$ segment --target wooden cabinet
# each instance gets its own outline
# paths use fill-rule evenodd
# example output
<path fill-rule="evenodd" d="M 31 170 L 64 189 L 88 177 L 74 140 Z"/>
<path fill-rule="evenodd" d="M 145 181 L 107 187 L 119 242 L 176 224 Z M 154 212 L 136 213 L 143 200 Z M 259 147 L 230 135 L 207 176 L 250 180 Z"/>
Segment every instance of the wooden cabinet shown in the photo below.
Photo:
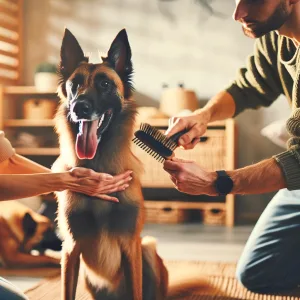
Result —
<path fill-rule="evenodd" d="M 59 154 L 59 149 L 57 143 L 57 138 L 53 129 L 54 123 L 53 119 L 34 118 L 25 119 L 23 109 L 25 101 L 31 99 L 38 101 L 41 99 L 46 99 L 54 102 L 57 107 L 58 102 L 58 98 L 55 91 L 38 91 L 35 87 L 27 86 L 8 86 L 6 87 L 0 87 L 0 130 L 4 130 L 6 134 L 11 141 L 17 153 L 21 155 L 28 156 L 48 167 L 49 167 L 54 160 Z M 22 132 L 25 132 L 33 135 L 39 135 L 48 142 L 35 147 L 34 144 L 28 144 L 18 148 L 14 143 L 15 137 Z"/>
<path fill-rule="evenodd" d="M 211 223 L 215 221 L 219 224 L 224 223 L 228 226 L 234 226 L 234 195 L 229 195 L 223 198 L 221 197 L 193 197 L 193 202 L 186 199 L 164 199 L 164 195 L 159 200 L 159 192 L 163 194 L 161 189 L 166 189 L 175 188 L 169 177 L 169 174 L 163 170 L 161 163 L 157 161 L 138 146 L 134 146 L 134 152 L 144 165 L 145 172 L 142 178 L 142 182 L 143 188 L 156 189 L 156 197 L 155 202 L 148 198 L 146 202 L 147 213 L 150 220 L 159 222 L 161 217 L 163 222 L 165 222 L 169 213 L 172 222 L 183 220 L 182 210 L 191 210 L 193 209 L 202 211 L 204 222 Z M 227 170 L 231 170 L 235 168 L 236 146 L 236 130 L 234 120 L 230 119 L 223 122 L 210 123 L 204 136 L 206 138 L 203 142 L 199 142 L 194 149 L 186 150 L 179 148 L 175 150 L 176 157 L 195 161 L 205 169 L 214 171 L 223 169 Z M 153 119 L 145 122 L 163 131 L 168 128 L 168 119 Z"/>

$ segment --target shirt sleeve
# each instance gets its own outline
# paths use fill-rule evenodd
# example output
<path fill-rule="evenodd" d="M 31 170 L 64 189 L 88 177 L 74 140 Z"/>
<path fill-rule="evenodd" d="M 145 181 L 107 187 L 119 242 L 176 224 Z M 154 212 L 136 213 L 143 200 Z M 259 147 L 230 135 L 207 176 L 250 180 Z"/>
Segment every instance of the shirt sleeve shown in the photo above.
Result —
<path fill-rule="evenodd" d="M 242 68 L 238 70 L 237 78 L 232 83 L 226 90 L 234 99 L 236 107 L 235 116 L 239 114 L 246 109 L 256 109 L 269 106 L 283 93 L 283 90 L 279 75 L 277 66 L 278 62 L 277 56 L 278 54 L 278 36 L 273 32 L 256 40 L 254 47 L 254 54 L 248 57 L 246 67 Z"/>
<path fill-rule="evenodd" d="M 287 129 L 291 137 L 288 142 L 288 150 L 274 156 L 273 156 L 280 166 L 285 178 L 287 185 L 287 190 L 296 190 L 300 189 L 300 108 L 294 110 L 291 116 L 287 122 Z"/>
<path fill-rule="evenodd" d="M 4 132 L 2 131 L 0 131 L 0 163 L 8 159 L 15 154 L 15 151 L 12 146 L 8 139 L 5 136 Z"/>
<path fill-rule="evenodd" d="M 49 169 L 26 158 L 20 155 L 16 154 L 11 144 L 7 138 L 6 139 L 3 131 L 0 131 L 0 174 L 24 174 L 43 173 L 47 173 L 51 171 Z"/>

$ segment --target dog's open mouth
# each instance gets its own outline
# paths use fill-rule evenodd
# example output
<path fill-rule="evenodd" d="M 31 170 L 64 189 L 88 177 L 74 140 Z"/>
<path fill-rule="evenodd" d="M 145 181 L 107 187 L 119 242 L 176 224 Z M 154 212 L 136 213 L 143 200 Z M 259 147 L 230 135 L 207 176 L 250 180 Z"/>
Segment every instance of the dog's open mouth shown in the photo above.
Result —
<path fill-rule="evenodd" d="M 106 131 L 112 119 L 113 111 L 110 109 L 103 113 L 100 118 L 92 121 L 88 121 L 84 120 L 79 121 L 79 129 L 77 134 L 76 145 L 76 152 L 79 159 L 93 159 L 96 153 L 98 145 L 101 139 L 102 134 Z"/>

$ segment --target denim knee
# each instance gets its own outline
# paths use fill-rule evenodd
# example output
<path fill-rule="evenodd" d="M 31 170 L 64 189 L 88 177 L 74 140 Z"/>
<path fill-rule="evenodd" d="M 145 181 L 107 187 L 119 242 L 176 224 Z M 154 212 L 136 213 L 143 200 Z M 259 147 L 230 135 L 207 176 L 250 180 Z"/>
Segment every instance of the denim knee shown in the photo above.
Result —
<path fill-rule="evenodd" d="M 279 276 L 274 279 L 274 273 L 263 272 L 263 271 L 259 272 L 250 268 L 246 266 L 243 268 L 237 268 L 236 273 L 236 277 L 239 282 L 248 290 L 255 293 L 264 294 L 270 294 L 274 293 L 281 292 L 293 289 L 297 287 L 297 282 L 293 280 L 284 280 Z M 266 270 L 265 266 L 261 266 L 261 270 Z"/>
<path fill-rule="evenodd" d="M 257 293 L 261 292 L 261 288 L 262 283 L 259 278 L 255 278 L 255 274 L 252 274 L 252 273 L 249 269 L 245 268 L 244 269 L 240 268 L 237 268 L 236 273 L 236 277 L 239 282 L 248 290 L 253 292 L 257 292 Z"/>

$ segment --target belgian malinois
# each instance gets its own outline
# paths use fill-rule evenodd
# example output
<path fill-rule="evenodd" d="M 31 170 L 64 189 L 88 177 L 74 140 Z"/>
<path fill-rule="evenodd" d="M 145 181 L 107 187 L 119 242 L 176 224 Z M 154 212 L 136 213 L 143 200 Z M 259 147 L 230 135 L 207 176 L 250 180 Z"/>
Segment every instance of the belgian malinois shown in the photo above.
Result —
<path fill-rule="evenodd" d="M 59 71 L 61 80 L 58 89 L 61 101 L 56 117 L 56 129 L 59 136 L 61 154 L 53 168 L 59 171 L 79 166 L 115 175 L 128 170 L 133 170 L 133 179 L 127 189 L 114 195 L 119 199 L 119 203 L 104 201 L 81 194 L 67 191 L 57 193 L 58 201 L 58 222 L 63 238 L 62 277 L 62 294 L 64 300 L 75 299 L 80 260 L 84 272 L 86 287 L 94 299 L 109 300 L 164 300 L 172 289 L 168 288 L 168 273 L 161 259 L 156 252 L 155 242 L 150 238 L 140 238 L 144 222 L 144 210 L 140 179 L 142 163 L 132 154 L 131 147 L 136 111 L 136 106 L 133 99 L 131 50 L 125 28 L 119 32 L 112 43 L 106 57 L 102 57 L 102 62 L 98 64 L 89 63 L 78 42 L 70 31 L 66 29 L 64 35 L 61 48 L 61 60 Z"/>

